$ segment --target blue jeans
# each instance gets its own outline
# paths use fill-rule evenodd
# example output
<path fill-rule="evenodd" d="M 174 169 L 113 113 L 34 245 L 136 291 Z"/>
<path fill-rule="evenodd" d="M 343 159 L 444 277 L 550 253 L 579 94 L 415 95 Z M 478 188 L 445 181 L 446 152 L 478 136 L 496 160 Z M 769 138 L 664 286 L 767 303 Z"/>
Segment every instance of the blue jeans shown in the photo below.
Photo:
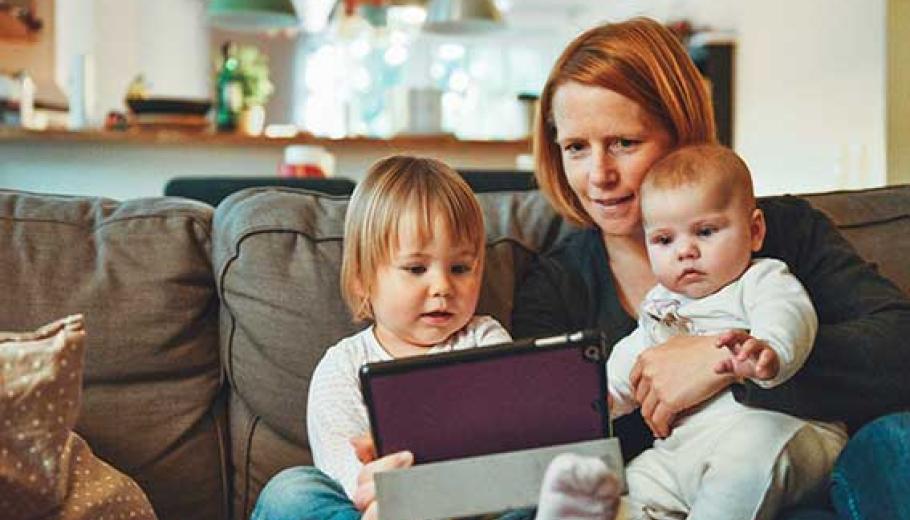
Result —
<path fill-rule="evenodd" d="M 831 498 L 840 518 L 849 520 L 910 519 L 910 411 L 881 417 L 861 428 L 847 444 L 836 463 L 832 478 Z"/>
<path fill-rule="evenodd" d="M 261 492 L 251 516 L 251 520 L 360 520 L 361 514 L 348 497 L 339 483 L 314 467 L 301 467 L 287 468 L 273 477 Z M 533 510 L 511 511 L 499 517 L 499 520 L 529 520 L 533 518 Z"/>
<path fill-rule="evenodd" d="M 340 484 L 314 467 L 292 467 L 282 471 L 270 479 L 260 494 L 250 520 L 360 520 L 361 514 L 347 496 Z"/>

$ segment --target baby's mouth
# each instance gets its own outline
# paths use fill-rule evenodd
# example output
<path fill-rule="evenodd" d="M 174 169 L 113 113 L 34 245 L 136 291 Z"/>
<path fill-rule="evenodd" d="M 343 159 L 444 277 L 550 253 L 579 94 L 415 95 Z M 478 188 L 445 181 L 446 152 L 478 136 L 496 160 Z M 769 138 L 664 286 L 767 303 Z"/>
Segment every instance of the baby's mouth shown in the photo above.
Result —
<path fill-rule="evenodd" d="M 692 268 L 689 268 L 682 271 L 678 278 L 682 280 L 700 277 L 704 275 L 704 273 L 696 269 Z"/>

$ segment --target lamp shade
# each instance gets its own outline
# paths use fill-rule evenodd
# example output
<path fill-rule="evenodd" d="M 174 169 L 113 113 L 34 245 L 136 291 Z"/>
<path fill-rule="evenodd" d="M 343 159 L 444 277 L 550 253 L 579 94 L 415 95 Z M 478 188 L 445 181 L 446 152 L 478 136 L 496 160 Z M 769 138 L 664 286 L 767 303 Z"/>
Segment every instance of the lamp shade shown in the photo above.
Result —
<path fill-rule="evenodd" d="M 209 20 L 215 26 L 227 29 L 246 31 L 255 31 L 298 26 L 298 21 L 295 10 L 290 0 L 212 0 L 208 9 Z"/>
<path fill-rule="evenodd" d="M 492 0 L 430 0 L 427 9 L 427 16 L 423 27 L 425 31 L 446 34 L 459 34 L 484 32 L 499 29 L 503 26 L 502 17 Z"/>

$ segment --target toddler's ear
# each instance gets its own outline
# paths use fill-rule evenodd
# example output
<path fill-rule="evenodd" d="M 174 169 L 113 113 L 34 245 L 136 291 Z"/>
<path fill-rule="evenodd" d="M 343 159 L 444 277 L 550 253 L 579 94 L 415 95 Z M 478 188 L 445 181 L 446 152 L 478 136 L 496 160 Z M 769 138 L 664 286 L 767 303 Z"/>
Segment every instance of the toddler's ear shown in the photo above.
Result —
<path fill-rule="evenodd" d="M 750 218 L 751 246 L 753 252 L 759 251 L 763 244 L 764 239 L 766 235 L 766 225 L 762 209 L 756 208 L 752 211 Z"/>

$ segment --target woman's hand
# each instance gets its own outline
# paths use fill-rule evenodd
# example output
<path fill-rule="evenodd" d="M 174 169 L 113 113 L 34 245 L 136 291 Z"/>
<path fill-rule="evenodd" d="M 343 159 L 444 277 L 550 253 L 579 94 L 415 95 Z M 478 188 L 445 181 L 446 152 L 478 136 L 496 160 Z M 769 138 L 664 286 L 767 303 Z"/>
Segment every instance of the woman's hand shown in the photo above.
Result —
<path fill-rule="evenodd" d="M 636 399 L 641 405 L 641 414 L 655 436 L 659 438 L 667 437 L 671 433 L 673 423 L 678 414 L 700 404 L 731 384 L 735 379 L 731 374 L 716 374 L 714 368 L 727 354 L 716 348 L 717 336 L 675 336 L 663 344 L 646 350 L 639 355 L 631 373 L 631 384 Z"/>
<path fill-rule="evenodd" d="M 350 442 L 359 460 L 364 464 L 357 477 L 357 485 L 353 499 L 354 503 L 358 510 L 363 512 L 362 520 L 378 520 L 378 505 L 376 501 L 376 492 L 374 475 L 378 472 L 409 467 L 413 465 L 413 454 L 406 451 L 396 453 L 377 459 L 374 442 L 369 434 L 366 434 L 351 438 Z"/>

